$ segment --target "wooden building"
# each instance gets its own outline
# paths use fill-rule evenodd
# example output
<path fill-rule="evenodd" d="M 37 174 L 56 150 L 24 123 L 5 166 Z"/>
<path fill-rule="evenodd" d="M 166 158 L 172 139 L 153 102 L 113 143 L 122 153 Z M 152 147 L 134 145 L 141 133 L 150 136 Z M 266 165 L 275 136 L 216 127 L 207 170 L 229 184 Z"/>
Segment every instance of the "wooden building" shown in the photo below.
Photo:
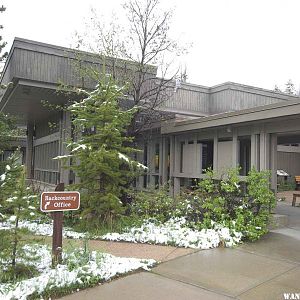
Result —
<path fill-rule="evenodd" d="M 300 164 L 298 146 L 300 142 L 300 101 L 299 97 L 259 88 L 230 82 L 211 87 L 203 86 L 181 82 L 170 86 L 168 99 L 162 103 L 158 110 L 169 113 L 174 117 L 165 121 L 159 121 L 140 136 L 139 145 L 143 152 L 138 157 L 140 161 L 148 166 L 148 173 L 137 179 L 137 188 L 156 187 L 170 181 L 172 194 L 178 193 L 181 186 L 189 186 L 194 179 L 204 178 L 206 167 L 211 167 L 220 175 L 229 167 L 241 167 L 240 176 L 246 176 L 252 166 L 260 170 L 272 170 L 272 187 L 275 191 L 277 181 L 276 174 L 277 166 L 294 174 L 300 175 Z M 0 110 L 18 116 L 21 124 L 27 126 L 26 165 L 28 178 L 44 184 L 50 189 L 59 182 L 69 183 L 75 180 L 70 172 L 62 168 L 59 161 L 52 158 L 66 153 L 65 142 L 71 134 L 70 115 L 65 112 L 52 111 L 43 105 L 42 100 L 55 104 L 65 103 L 67 99 L 64 93 L 58 92 L 59 82 L 71 86 L 93 88 L 95 81 L 78 76 L 75 63 L 79 60 L 76 52 L 70 49 L 22 39 L 16 38 L 13 44 L 2 74 L 1 83 L 6 84 L 10 83 L 0 96 Z M 82 52 L 80 63 L 100 69 L 104 63 L 91 54 Z M 149 76 L 155 76 L 157 70 L 153 67 L 149 71 Z M 117 73 L 121 73 L 124 65 L 116 65 Z"/>

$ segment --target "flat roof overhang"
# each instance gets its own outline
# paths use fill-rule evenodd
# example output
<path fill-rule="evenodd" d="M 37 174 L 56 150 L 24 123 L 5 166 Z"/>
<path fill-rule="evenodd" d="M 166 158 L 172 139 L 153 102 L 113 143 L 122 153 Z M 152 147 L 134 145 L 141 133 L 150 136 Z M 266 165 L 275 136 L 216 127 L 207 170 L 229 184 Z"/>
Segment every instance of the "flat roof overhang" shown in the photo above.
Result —
<path fill-rule="evenodd" d="M 167 121 L 162 123 L 161 132 L 163 134 L 177 133 L 197 130 L 198 129 L 205 129 L 238 124 L 245 124 L 259 121 L 261 122 L 278 118 L 293 116 L 295 117 L 300 116 L 300 98 L 293 101 L 286 101 L 268 105 L 256 107 L 249 109 L 231 112 L 223 113 L 206 117 L 197 118 L 192 120 L 178 121 Z M 300 128 L 300 122 L 299 124 L 299 130 Z"/>
<path fill-rule="evenodd" d="M 56 112 L 42 103 L 45 101 L 53 105 L 59 105 L 66 104 L 69 99 L 64 92 L 58 90 L 58 85 L 54 84 L 14 78 L 12 82 L 4 92 L 0 99 L 0 111 L 15 116 L 16 116 L 18 125 L 25 125 L 29 122 L 35 122 L 46 118 Z"/>

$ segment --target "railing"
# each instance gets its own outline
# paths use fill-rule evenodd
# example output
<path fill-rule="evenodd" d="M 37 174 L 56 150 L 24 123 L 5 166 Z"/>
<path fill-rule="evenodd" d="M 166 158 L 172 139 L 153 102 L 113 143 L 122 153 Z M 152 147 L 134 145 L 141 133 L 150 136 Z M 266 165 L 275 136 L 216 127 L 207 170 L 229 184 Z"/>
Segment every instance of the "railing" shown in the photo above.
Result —
<path fill-rule="evenodd" d="M 39 181 L 48 183 L 53 184 L 58 184 L 60 175 L 58 171 L 56 170 L 39 169 L 35 168 L 34 171 L 34 179 Z"/>

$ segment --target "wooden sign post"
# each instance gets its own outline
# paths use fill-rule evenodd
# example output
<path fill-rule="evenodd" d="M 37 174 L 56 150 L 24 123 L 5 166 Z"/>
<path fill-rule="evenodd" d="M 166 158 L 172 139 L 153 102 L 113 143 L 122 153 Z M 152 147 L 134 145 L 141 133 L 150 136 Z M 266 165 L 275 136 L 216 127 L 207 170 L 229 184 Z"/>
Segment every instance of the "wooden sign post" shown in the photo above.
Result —
<path fill-rule="evenodd" d="M 63 217 L 63 211 L 78 210 L 80 206 L 80 196 L 79 192 L 64 192 L 64 183 L 61 183 L 56 186 L 55 192 L 43 192 L 41 196 L 40 209 L 44 212 L 52 212 L 53 222 L 52 248 L 52 265 L 53 267 L 62 262 L 62 239 Z"/>

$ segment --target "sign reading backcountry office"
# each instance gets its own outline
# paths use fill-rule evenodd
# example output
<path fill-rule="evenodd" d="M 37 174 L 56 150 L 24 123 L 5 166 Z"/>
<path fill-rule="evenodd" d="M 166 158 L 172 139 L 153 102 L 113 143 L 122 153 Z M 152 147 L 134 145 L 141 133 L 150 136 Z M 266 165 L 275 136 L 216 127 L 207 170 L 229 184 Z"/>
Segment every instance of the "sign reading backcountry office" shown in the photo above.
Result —
<path fill-rule="evenodd" d="M 78 210 L 80 206 L 80 193 L 75 191 L 67 192 L 60 192 L 56 191 L 54 192 L 42 192 L 41 196 L 40 208 L 42 212 L 69 211 L 72 210 Z"/>

